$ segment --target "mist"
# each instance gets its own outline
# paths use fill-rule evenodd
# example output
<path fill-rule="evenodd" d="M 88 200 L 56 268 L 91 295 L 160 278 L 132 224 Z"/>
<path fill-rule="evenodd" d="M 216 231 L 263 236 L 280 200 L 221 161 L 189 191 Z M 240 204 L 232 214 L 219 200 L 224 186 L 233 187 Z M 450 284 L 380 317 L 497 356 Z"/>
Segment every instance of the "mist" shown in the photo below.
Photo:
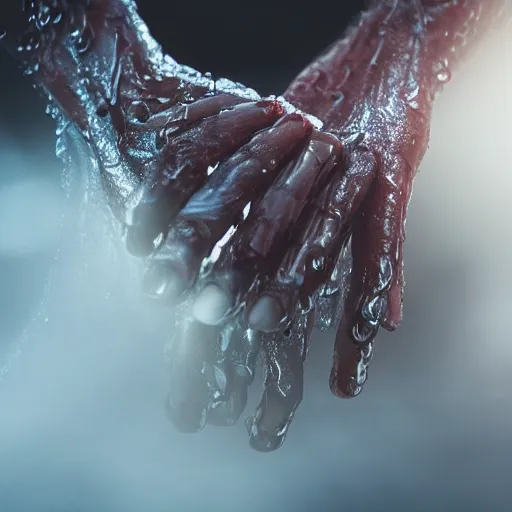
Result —
<path fill-rule="evenodd" d="M 163 402 L 167 385 L 162 348 L 172 334 L 172 312 L 145 301 L 140 292 L 140 264 L 126 255 L 111 236 L 99 197 L 84 203 L 65 196 L 59 182 L 59 162 L 48 158 L 42 148 L 54 137 L 48 133 L 29 151 L 7 135 L 0 137 L 0 262 L 2 340 L 0 366 L 9 365 L 0 380 L 0 512 L 71 512 L 255 511 L 449 511 L 511 511 L 510 478 L 512 471 L 512 406 L 508 391 L 512 384 L 512 338 L 510 332 L 512 273 L 510 262 L 512 239 L 510 235 L 512 172 L 510 157 L 512 68 L 507 62 L 512 51 L 511 25 L 492 34 L 448 86 L 436 104 L 430 147 L 417 178 L 408 217 L 405 256 L 406 295 L 404 325 L 395 333 L 380 333 L 368 382 L 361 396 L 346 402 L 329 395 L 328 384 L 334 334 L 315 335 L 306 367 L 305 397 L 282 449 L 267 455 L 250 450 L 243 420 L 236 427 L 208 428 L 196 435 L 177 434 L 165 418 Z M 259 383 L 255 382 L 250 407 L 258 401 Z"/>

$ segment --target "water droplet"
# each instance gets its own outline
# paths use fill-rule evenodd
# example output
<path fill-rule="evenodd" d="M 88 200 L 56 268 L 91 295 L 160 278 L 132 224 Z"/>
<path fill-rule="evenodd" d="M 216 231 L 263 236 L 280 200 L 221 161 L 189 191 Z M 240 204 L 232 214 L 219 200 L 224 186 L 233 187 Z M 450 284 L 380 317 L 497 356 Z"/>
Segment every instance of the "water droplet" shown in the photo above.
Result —
<path fill-rule="evenodd" d="M 448 83 L 451 79 L 451 74 L 450 72 L 447 68 L 440 71 L 437 74 L 437 78 L 439 82 L 444 83 Z"/>
<path fill-rule="evenodd" d="M 382 257 L 379 262 L 379 284 L 378 291 L 381 292 L 386 290 L 390 286 L 393 275 L 393 269 L 392 264 L 389 257 Z"/>
<path fill-rule="evenodd" d="M 368 324 L 373 328 L 378 327 L 383 312 L 384 306 L 384 296 L 380 295 L 376 295 L 373 299 L 366 301 L 361 310 L 361 314 Z"/>
<path fill-rule="evenodd" d="M 369 344 L 361 348 L 360 359 L 356 370 L 355 381 L 360 393 L 361 388 L 365 383 L 367 379 L 368 375 L 368 368 L 373 356 L 374 349 L 373 348 L 373 343 L 369 343 Z"/>
<path fill-rule="evenodd" d="M 312 261 L 312 268 L 317 272 L 322 272 L 325 268 L 325 258 L 322 256 L 321 256 L 314 258 Z"/>
<path fill-rule="evenodd" d="M 251 208 L 251 202 L 247 203 L 243 210 L 243 220 L 246 220 L 250 212 Z"/>
<path fill-rule="evenodd" d="M 352 336 L 352 340 L 357 344 L 365 344 L 370 342 L 376 334 L 376 329 L 367 322 L 363 320 L 360 320 L 353 326 L 351 334 Z"/>
<path fill-rule="evenodd" d="M 449 68 L 449 64 L 448 59 L 444 59 L 439 61 L 434 65 L 433 70 L 434 74 L 437 78 L 437 80 L 443 84 L 448 83 L 451 79 L 451 72 Z"/>
<path fill-rule="evenodd" d="M 217 168 L 218 168 L 219 164 L 218 162 L 215 166 L 209 166 L 207 170 L 207 175 L 209 176 L 214 173 Z"/>
<path fill-rule="evenodd" d="M 56 25 L 60 23 L 63 17 L 63 16 L 62 12 L 56 12 L 53 20 L 53 24 Z"/>
<path fill-rule="evenodd" d="M 51 11 L 49 6 L 45 4 L 41 4 L 39 8 L 39 13 L 36 19 L 36 23 L 38 27 L 40 30 L 50 23 L 52 18 L 51 15 Z"/>
<path fill-rule="evenodd" d="M 35 64 L 31 66 L 26 68 L 24 71 L 24 75 L 27 76 L 33 75 L 39 71 L 39 63 L 35 63 Z"/>

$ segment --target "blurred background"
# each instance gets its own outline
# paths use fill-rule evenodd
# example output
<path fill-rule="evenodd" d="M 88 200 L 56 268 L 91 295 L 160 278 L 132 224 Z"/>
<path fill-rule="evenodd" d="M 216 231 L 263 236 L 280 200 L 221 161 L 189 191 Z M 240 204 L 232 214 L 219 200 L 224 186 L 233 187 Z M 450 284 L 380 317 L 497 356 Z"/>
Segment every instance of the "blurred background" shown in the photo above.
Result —
<path fill-rule="evenodd" d="M 512 107 L 511 24 L 490 34 L 438 99 L 432 126 L 431 146 L 417 179 L 407 223 L 405 320 L 398 333 L 381 333 L 366 390 L 354 401 L 333 398 L 327 389 L 334 334 L 316 335 L 307 364 L 305 396 L 283 448 L 270 455 L 250 451 L 243 422 L 232 428 L 209 428 L 197 435 L 178 435 L 164 417 L 163 404 L 166 382 L 162 351 L 173 325 L 170 314 L 142 301 L 133 261 L 111 248 L 101 209 L 81 204 L 79 196 L 66 199 L 61 187 L 61 162 L 54 157 L 55 126 L 44 114 L 44 104 L 7 55 L 0 54 L 0 365 L 11 368 L 0 377 L 0 512 L 44 512 L 295 511 L 512 511 L 512 403 L 508 392 L 512 384 L 511 290 L 512 286 L 509 189 L 512 185 L 510 154 Z M 141 11 L 155 36 L 176 59 L 204 71 L 235 79 L 266 93 L 279 93 L 301 68 L 340 34 L 361 2 L 311 2 L 300 7 L 284 0 L 261 0 L 253 6 L 230 1 L 185 3 L 157 0 L 139 0 Z M 255 383 L 253 404 L 260 391 Z"/>

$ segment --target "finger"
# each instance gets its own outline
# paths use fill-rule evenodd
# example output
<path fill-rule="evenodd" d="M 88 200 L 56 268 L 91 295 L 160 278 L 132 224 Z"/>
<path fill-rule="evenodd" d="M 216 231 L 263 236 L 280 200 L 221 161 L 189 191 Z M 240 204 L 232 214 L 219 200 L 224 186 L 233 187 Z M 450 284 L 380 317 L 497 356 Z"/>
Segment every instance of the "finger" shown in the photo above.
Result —
<path fill-rule="evenodd" d="M 401 191 L 398 198 L 399 200 L 396 211 L 396 224 L 397 228 L 396 237 L 396 256 L 393 262 L 393 275 L 391 280 L 391 284 L 387 293 L 387 306 L 385 314 L 380 324 L 387 330 L 392 331 L 397 329 L 402 322 L 403 314 L 403 297 L 405 284 L 403 272 L 403 248 L 405 240 L 405 228 L 407 209 L 411 197 L 412 189 L 412 180 L 410 176 L 403 180 L 401 187 Z"/>
<path fill-rule="evenodd" d="M 316 202 L 308 208 L 297 222 L 298 234 L 292 246 L 285 255 L 276 274 L 263 288 L 258 297 L 248 309 L 248 325 L 255 330 L 270 331 L 278 328 L 281 323 L 285 323 L 301 298 L 307 301 L 311 299 L 315 293 L 329 278 L 333 271 L 347 237 L 348 230 L 353 217 L 358 210 L 374 179 L 375 159 L 371 153 L 360 151 L 353 155 L 347 164 L 347 172 L 340 168 L 337 175 Z M 273 318 L 262 314 L 265 309 L 274 311 Z"/>
<path fill-rule="evenodd" d="M 340 322 L 347 291 L 352 270 L 352 263 L 350 237 L 341 251 L 334 269 L 327 282 L 319 289 L 318 294 L 315 300 L 316 320 L 316 327 L 322 331 L 325 332 L 332 328 L 337 328 Z"/>
<path fill-rule="evenodd" d="M 336 337 L 333 366 L 330 381 L 332 391 L 339 396 L 352 397 L 360 393 L 367 377 L 367 373 L 373 352 L 373 343 L 380 327 L 389 315 L 389 299 L 395 283 L 401 282 L 401 245 L 403 241 L 402 229 L 407 199 L 407 174 L 403 161 L 397 159 L 388 163 L 387 172 L 394 174 L 381 174 L 375 181 L 353 226 L 352 245 L 352 253 L 353 267 L 350 280 L 350 288 L 346 300 L 342 319 Z"/>
<path fill-rule="evenodd" d="M 402 158 L 396 157 L 383 162 L 384 169 L 377 177 L 363 207 L 359 224 L 354 233 L 352 248 L 354 261 L 360 266 L 361 291 L 355 323 L 358 334 L 353 338 L 356 343 L 366 344 L 370 338 L 374 337 L 379 326 L 387 321 L 396 324 L 397 320 L 397 310 L 401 313 L 401 288 L 397 298 L 397 285 L 402 285 L 402 247 L 404 239 L 404 224 L 409 195 L 410 169 Z"/>
<path fill-rule="evenodd" d="M 314 321 L 314 313 L 299 310 L 291 326 L 282 332 L 263 335 L 263 348 L 265 356 L 265 368 L 264 389 L 262 399 L 255 412 L 254 416 L 247 421 L 251 447 L 258 451 L 266 452 L 275 450 L 283 444 L 296 410 L 302 400 L 303 392 L 303 365 Z"/>
<path fill-rule="evenodd" d="M 361 251 L 356 248 L 365 246 L 362 241 L 366 235 L 363 222 L 357 222 L 352 239 L 352 269 L 349 279 L 349 285 L 344 304 L 340 323 L 337 330 L 330 380 L 330 388 L 335 395 L 345 398 L 351 398 L 359 395 L 367 379 L 368 369 L 373 353 L 373 343 L 379 329 L 379 321 L 372 317 L 368 320 L 362 314 L 362 304 L 369 304 L 365 295 L 365 267 L 364 260 L 358 259 Z M 381 301 L 373 305 L 381 310 L 372 311 L 372 315 L 380 317 L 383 306 Z"/>
<path fill-rule="evenodd" d="M 166 348 L 166 356 L 170 385 L 166 405 L 167 414 L 174 426 L 181 432 L 190 433 L 197 432 L 205 426 L 208 406 L 210 398 L 210 390 L 206 376 L 208 362 L 212 360 L 218 335 L 217 329 L 194 321 L 188 314 L 191 303 L 187 302 L 179 308 L 174 339 Z"/>
<path fill-rule="evenodd" d="M 205 119 L 187 131 L 171 138 L 161 150 L 145 176 L 144 181 L 129 202 L 126 215 L 127 235 L 137 254 L 148 254 L 155 249 L 154 241 L 161 233 L 165 234 L 171 221 L 192 195 L 196 191 L 203 185 L 209 173 L 220 161 L 230 155 L 248 141 L 256 132 L 273 124 L 283 113 L 283 108 L 275 101 L 261 101 L 242 104 Z"/>
<path fill-rule="evenodd" d="M 282 170 L 263 198 L 251 205 L 248 215 L 225 248 L 209 274 L 205 287 L 196 300 L 196 318 L 205 323 L 218 323 L 232 308 L 236 308 L 246 297 L 259 272 L 271 272 L 278 260 L 282 257 L 289 231 L 303 210 L 315 187 L 322 183 L 336 163 L 340 155 L 341 146 L 336 137 L 314 130 L 308 144 L 300 154 Z"/>
<path fill-rule="evenodd" d="M 260 347 L 260 335 L 254 331 L 248 330 L 240 315 L 223 327 L 220 334 L 220 339 L 215 366 L 215 389 L 208 412 L 208 422 L 213 425 L 222 426 L 227 426 L 235 424 L 244 410 L 247 403 L 248 388 L 253 381 L 258 352 Z"/>
<path fill-rule="evenodd" d="M 149 279 L 155 289 L 146 288 L 147 292 L 156 298 L 160 297 L 168 299 L 176 297 L 166 292 L 162 297 L 153 290 L 169 289 L 164 286 L 166 278 L 173 283 L 173 293 L 178 282 L 178 293 L 186 290 L 196 279 L 203 261 L 230 226 L 235 226 L 240 222 L 244 208 L 254 197 L 258 197 L 272 182 L 281 168 L 293 157 L 293 153 L 309 134 L 311 126 L 302 116 L 293 114 L 284 117 L 272 128 L 263 131 L 253 137 L 251 141 L 224 162 L 219 167 L 209 178 L 204 187 L 194 194 L 176 218 L 172 228 L 163 244 L 153 256 Z M 154 275 L 164 280 L 164 283 L 155 282 Z"/>
<path fill-rule="evenodd" d="M 170 82 L 180 81 L 176 78 L 168 77 L 166 81 L 167 89 L 158 96 L 158 82 L 152 82 L 148 87 L 152 94 L 146 93 L 147 97 L 143 96 L 140 100 L 134 101 L 127 107 L 126 118 L 126 128 L 123 132 L 123 136 L 119 141 L 119 145 L 134 169 L 147 169 L 155 159 L 163 147 L 169 144 L 171 138 L 189 129 L 202 120 L 218 114 L 223 110 L 231 108 L 239 104 L 248 101 L 230 94 L 221 94 L 204 97 L 188 103 L 174 103 L 175 98 L 184 93 L 185 83 L 181 86 Z M 128 251 L 137 256 L 148 255 L 143 245 L 139 247 L 135 230 L 128 230 L 126 241 Z M 128 212 L 128 218 L 132 213 L 133 205 L 136 195 L 130 199 L 130 208 Z M 195 91 L 187 91 L 191 96 Z"/>
<path fill-rule="evenodd" d="M 152 96 L 145 100 L 135 101 L 130 105 L 128 112 L 132 125 L 140 128 L 145 131 L 156 131 L 162 148 L 168 143 L 171 135 L 181 132 L 195 123 L 207 118 L 219 114 L 221 111 L 249 101 L 242 98 L 227 94 L 217 94 L 201 98 L 191 103 L 179 103 L 168 107 L 169 100 L 163 102 Z"/>

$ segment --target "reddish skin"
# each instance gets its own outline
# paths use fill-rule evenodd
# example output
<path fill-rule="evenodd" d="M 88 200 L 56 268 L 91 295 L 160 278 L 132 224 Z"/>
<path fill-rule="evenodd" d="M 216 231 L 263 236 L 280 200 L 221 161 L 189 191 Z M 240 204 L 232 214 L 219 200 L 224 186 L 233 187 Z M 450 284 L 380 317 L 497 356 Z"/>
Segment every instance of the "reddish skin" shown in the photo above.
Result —
<path fill-rule="evenodd" d="M 209 362 L 231 373 L 224 402 L 208 413 L 211 424 L 231 424 L 241 413 L 260 341 L 267 360 L 264 397 L 249 425 L 252 447 L 266 451 L 280 447 L 302 396 L 302 367 L 316 311 L 303 314 L 300 306 L 330 279 L 343 248 L 350 239 L 353 265 L 337 334 L 330 383 L 333 394 L 353 398 L 363 389 L 378 327 L 395 330 L 401 322 L 403 287 L 402 258 L 406 213 L 414 178 L 428 145 L 430 118 L 435 95 L 449 79 L 452 68 L 504 4 L 504 0 L 384 0 L 372 2 L 357 24 L 297 77 L 283 95 L 289 102 L 324 122 L 323 130 L 314 129 L 302 115 L 287 116 L 278 101 L 252 102 L 229 93 L 211 94 L 207 87 L 169 76 L 158 78 L 148 60 L 147 49 L 131 28 L 125 6 L 118 0 L 85 0 L 73 3 L 58 0 L 64 10 L 73 13 L 73 23 L 66 21 L 43 26 L 39 48 L 25 53 L 40 65 L 33 78 L 53 95 L 66 115 L 82 130 L 102 168 L 102 174 L 113 212 L 127 226 L 127 247 L 139 256 L 151 256 L 152 266 L 145 283 L 151 295 L 166 299 L 194 285 L 202 259 L 228 226 L 237 221 L 247 200 L 255 206 L 208 276 L 232 299 L 233 310 L 267 295 L 276 303 L 275 333 L 242 335 L 246 328 L 241 315 L 230 317 L 220 330 L 185 319 L 179 327 L 183 335 L 171 357 L 181 373 L 193 375 L 184 396 L 170 397 L 169 414 L 180 430 L 195 431 L 203 427 L 211 391 L 201 373 L 187 371 Z M 210 343 L 206 343 L 202 361 L 185 340 L 198 337 L 208 341 L 222 336 L 237 348 L 216 361 Z M 76 27 L 88 27 L 82 38 L 69 45 L 53 43 Z M 84 65 L 99 72 L 83 87 Z M 233 372 L 234 366 L 249 368 L 247 378 Z M 164 240 L 154 253 L 153 240 L 162 231 Z M 268 182 L 257 178 L 262 168 L 269 170 Z M 224 161 L 210 178 L 206 169 Z M 88 40 L 87 30 L 95 34 Z"/>
<path fill-rule="evenodd" d="M 358 137 L 356 144 L 346 144 L 350 169 L 360 161 L 360 152 L 372 154 L 374 162 L 371 190 L 354 221 L 352 244 L 354 268 L 344 314 L 337 335 L 330 384 L 332 392 L 344 398 L 359 394 L 367 372 L 358 364 L 367 358 L 372 349 L 355 345 L 354 327 L 365 323 L 362 307 L 370 298 L 381 297 L 384 304 L 373 319 L 376 326 L 362 338 L 373 341 L 379 324 L 389 330 L 397 329 L 402 319 L 403 276 L 402 248 L 405 237 L 406 212 L 412 189 L 412 183 L 428 145 L 430 119 L 435 95 L 449 78 L 452 68 L 467 51 L 468 47 L 503 7 L 504 2 L 461 0 L 387 1 L 375 2 L 358 24 L 350 29 L 346 37 L 338 41 L 323 55 L 308 66 L 287 89 L 285 96 L 289 101 L 323 120 L 325 129 L 339 136 L 342 141 L 348 137 Z"/>

